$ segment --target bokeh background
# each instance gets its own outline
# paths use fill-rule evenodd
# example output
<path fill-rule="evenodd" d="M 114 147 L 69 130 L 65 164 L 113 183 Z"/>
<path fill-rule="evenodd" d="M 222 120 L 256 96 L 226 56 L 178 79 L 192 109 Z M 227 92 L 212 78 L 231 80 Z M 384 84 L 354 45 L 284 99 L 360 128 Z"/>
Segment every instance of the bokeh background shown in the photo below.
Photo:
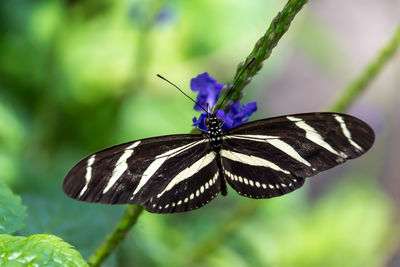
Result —
<path fill-rule="evenodd" d="M 84 156 L 108 146 L 140 138 L 177 133 L 188 133 L 191 129 L 192 117 L 200 115 L 193 110 L 193 104 L 175 89 L 155 76 L 158 72 L 189 92 L 190 79 L 206 71 L 222 83 L 230 82 L 238 64 L 244 59 L 286 1 L 271 0 L 229 1 L 96 0 L 35 1 L 0 1 L 0 179 L 21 196 L 28 213 L 25 228 L 17 233 L 21 235 L 44 233 L 57 235 L 77 248 L 86 259 L 122 216 L 125 207 L 83 203 L 67 198 L 60 187 L 67 171 Z M 201 209 L 184 214 L 158 215 L 145 212 L 118 250 L 106 262 L 104 266 L 178 266 L 182 265 L 219 266 L 400 266 L 400 223 L 399 218 L 400 196 L 400 104 L 400 57 L 399 52 L 347 112 L 367 121 L 376 131 L 376 143 L 365 156 L 310 179 L 304 187 L 289 195 L 269 200 L 245 200 L 231 190 L 226 198 L 219 197 Z M 389 40 L 400 22 L 400 0 L 321 0 L 310 1 L 297 17 L 259 73 L 247 88 L 243 102 L 258 101 L 258 111 L 252 119 L 295 113 L 325 110 Z"/>

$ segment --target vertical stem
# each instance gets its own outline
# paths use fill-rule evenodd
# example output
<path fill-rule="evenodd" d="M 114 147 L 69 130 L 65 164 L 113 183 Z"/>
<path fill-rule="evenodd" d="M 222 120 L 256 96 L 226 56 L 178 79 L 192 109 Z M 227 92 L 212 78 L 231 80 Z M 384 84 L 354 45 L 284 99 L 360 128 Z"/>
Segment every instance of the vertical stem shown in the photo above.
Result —
<path fill-rule="evenodd" d="M 122 218 L 117 225 L 111 234 L 107 236 L 103 242 L 89 259 L 88 262 L 90 266 L 96 267 L 100 265 L 114 250 L 122 241 L 125 237 L 130 229 L 135 225 L 139 216 L 143 210 L 143 206 L 129 206 L 126 210 Z"/>
<path fill-rule="evenodd" d="M 213 251 L 230 236 L 232 232 L 239 228 L 243 221 L 247 220 L 256 213 L 258 209 L 261 205 L 261 201 L 248 200 L 244 200 L 225 220 L 221 225 L 224 225 L 217 230 L 216 234 L 208 236 L 197 246 L 192 250 L 193 254 L 186 258 L 184 266 L 190 266 L 197 263 L 212 251 Z"/>
<path fill-rule="evenodd" d="M 342 111 L 346 109 L 365 89 L 369 84 L 377 75 L 382 69 L 390 58 L 394 55 L 400 43 L 400 27 L 398 27 L 395 32 L 392 38 L 380 51 L 377 56 L 373 61 L 369 63 L 363 73 L 350 83 L 343 93 L 329 108 L 330 111 Z"/>

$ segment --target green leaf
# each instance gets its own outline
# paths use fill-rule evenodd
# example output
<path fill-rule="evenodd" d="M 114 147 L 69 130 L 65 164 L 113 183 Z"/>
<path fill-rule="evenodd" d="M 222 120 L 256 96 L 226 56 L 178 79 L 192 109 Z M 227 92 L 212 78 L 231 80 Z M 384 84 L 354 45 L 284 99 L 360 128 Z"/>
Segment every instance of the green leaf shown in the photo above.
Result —
<path fill-rule="evenodd" d="M 124 210 L 123 206 L 104 205 L 74 201 L 67 197 L 62 192 L 52 195 L 49 191 L 57 186 L 55 183 L 49 181 L 46 185 L 50 188 L 43 192 L 34 194 L 22 195 L 23 202 L 25 203 L 29 212 L 28 216 L 25 220 L 26 226 L 17 233 L 24 236 L 29 236 L 38 233 L 45 233 L 52 234 L 61 238 L 65 241 L 74 245 L 84 258 L 89 257 L 101 242 L 106 235 L 112 230 L 112 226 L 117 224 L 122 215 Z"/>
<path fill-rule="evenodd" d="M 19 196 L 13 194 L 11 190 L 4 184 L 0 181 L 0 234 L 8 234 L 13 233 L 18 230 L 24 225 L 23 222 L 26 216 L 26 208 L 22 205 L 21 200 Z"/>
<path fill-rule="evenodd" d="M 60 266 L 89 266 L 83 259 L 80 253 L 74 249 L 71 245 L 65 242 L 57 236 L 43 234 L 33 235 L 28 237 L 14 236 L 4 234 L 0 236 L 0 265 L 3 266 Z"/>

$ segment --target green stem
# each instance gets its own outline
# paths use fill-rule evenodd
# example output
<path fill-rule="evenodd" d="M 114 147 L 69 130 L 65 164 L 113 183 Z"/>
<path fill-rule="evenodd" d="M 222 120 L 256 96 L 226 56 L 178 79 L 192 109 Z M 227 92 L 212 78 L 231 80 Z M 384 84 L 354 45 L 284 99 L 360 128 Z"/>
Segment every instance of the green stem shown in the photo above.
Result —
<path fill-rule="evenodd" d="M 189 257 L 185 258 L 185 262 L 184 266 L 191 266 L 199 262 L 203 259 L 212 251 L 218 248 L 220 244 L 224 242 L 243 222 L 247 220 L 256 213 L 258 209 L 261 205 L 260 201 L 246 199 L 242 201 L 236 208 L 224 221 L 221 225 L 222 227 L 218 228 L 216 233 L 209 236 L 205 239 L 197 246 L 193 249 L 191 249 L 192 253 Z"/>
<path fill-rule="evenodd" d="M 356 99 L 366 88 L 369 84 L 377 75 L 383 68 L 387 62 L 395 53 L 400 43 L 400 27 L 398 27 L 395 32 L 392 38 L 380 51 L 375 59 L 370 62 L 360 76 L 353 80 L 338 99 L 330 106 L 328 110 L 333 111 L 343 111 L 353 103 Z"/>
<path fill-rule="evenodd" d="M 187 262 L 192 263 L 197 262 L 213 251 L 222 243 L 252 215 L 256 213 L 262 202 L 251 202 L 247 200 L 238 206 L 224 221 L 220 223 L 220 227 L 211 235 L 207 237 L 194 248 L 190 251 L 194 251 L 192 255 L 188 258 Z M 356 99 L 363 90 L 365 90 L 368 84 L 379 72 L 390 57 L 393 56 L 396 49 L 399 45 L 400 35 L 400 26 L 395 33 L 393 38 L 383 48 L 378 54 L 377 58 L 369 65 L 366 68 L 358 78 L 346 89 L 338 100 L 333 102 L 331 110 L 338 112 L 344 112 Z"/>
<path fill-rule="evenodd" d="M 89 265 L 95 267 L 100 265 L 115 249 L 123 240 L 127 234 L 130 229 L 136 224 L 138 218 L 143 210 L 143 206 L 129 206 L 126 210 L 124 215 L 110 235 L 106 237 L 102 244 L 98 248 L 90 257 L 88 261 Z"/>
<path fill-rule="evenodd" d="M 263 36 L 257 41 L 253 49 L 244 61 L 239 64 L 235 75 L 234 76 L 233 81 L 235 81 L 235 87 L 230 94 L 228 99 L 235 101 L 239 100 L 242 96 L 241 92 L 245 86 L 249 84 L 253 77 L 263 66 L 263 61 L 270 57 L 273 49 L 278 43 L 281 38 L 286 32 L 297 13 L 298 13 L 307 2 L 307 0 L 289 0 L 282 10 L 282 11 L 278 13 Z M 229 107 L 226 100 L 223 109 L 227 111 Z M 254 62 L 245 69 L 252 58 L 254 58 Z M 226 88 L 230 88 L 229 83 Z M 221 97 L 220 100 L 221 102 L 224 97 Z M 221 103 L 217 103 L 218 106 Z"/>

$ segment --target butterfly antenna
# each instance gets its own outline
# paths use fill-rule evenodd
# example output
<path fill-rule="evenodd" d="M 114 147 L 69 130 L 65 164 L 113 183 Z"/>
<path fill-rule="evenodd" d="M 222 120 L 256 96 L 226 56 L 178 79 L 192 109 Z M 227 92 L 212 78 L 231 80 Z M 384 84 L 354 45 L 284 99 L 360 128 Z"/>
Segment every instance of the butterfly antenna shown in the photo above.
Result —
<path fill-rule="evenodd" d="M 157 77 L 161 78 L 162 79 L 170 84 L 180 91 L 180 92 L 192 101 L 202 109 L 209 115 L 212 115 L 209 112 L 196 101 L 188 95 L 176 85 L 173 83 L 169 81 L 169 80 L 158 74 L 157 73 Z"/>
<path fill-rule="evenodd" d="M 236 84 L 239 79 L 248 68 L 255 60 L 255 57 L 252 57 L 251 59 L 244 69 L 242 70 L 233 83 L 233 85 L 228 92 L 224 97 L 222 101 L 218 107 L 218 108 L 215 109 L 215 111 L 219 110 L 227 98 L 232 94 L 233 90 L 234 89 Z"/>

